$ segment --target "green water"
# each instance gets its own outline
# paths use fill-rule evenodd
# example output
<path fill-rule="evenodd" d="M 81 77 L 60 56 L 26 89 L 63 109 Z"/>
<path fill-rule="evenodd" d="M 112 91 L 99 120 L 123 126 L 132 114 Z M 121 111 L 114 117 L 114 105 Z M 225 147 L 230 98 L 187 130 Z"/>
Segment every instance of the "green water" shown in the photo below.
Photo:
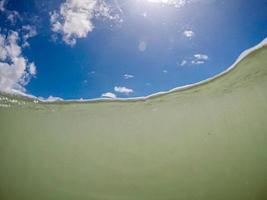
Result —
<path fill-rule="evenodd" d="M 253 52 L 242 61 L 229 73 L 203 85 L 149 99 L 145 101 L 127 102 L 65 103 L 35 103 L 31 100 L 2 95 L 0 102 L 0 200 L 144 200 L 262 200 L 267 199 L 267 46 Z"/>

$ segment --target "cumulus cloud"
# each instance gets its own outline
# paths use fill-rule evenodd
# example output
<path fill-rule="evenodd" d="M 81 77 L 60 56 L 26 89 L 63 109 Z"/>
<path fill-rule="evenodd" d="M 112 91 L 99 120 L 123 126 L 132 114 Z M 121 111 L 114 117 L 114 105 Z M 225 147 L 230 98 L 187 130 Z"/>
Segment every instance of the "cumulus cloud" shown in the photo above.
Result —
<path fill-rule="evenodd" d="M 110 7 L 102 0 L 67 0 L 61 4 L 59 11 L 54 11 L 50 13 L 50 19 L 52 31 L 61 34 L 63 37 L 63 41 L 67 44 L 72 46 L 75 45 L 78 38 L 83 38 L 87 37 L 88 33 L 93 31 L 94 26 L 92 21 L 94 17 L 102 17 L 106 18 L 113 19 L 117 18 L 117 16 L 112 16 Z"/>
<path fill-rule="evenodd" d="M 101 96 L 105 98 L 116 98 L 116 95 L 114 93 L 108 92 L 101 95 Z"/>
<path fill-rule="evenodd" d="M 24 86 L 29 82 L 30 78 L 36 74 L 36 67 L 34 63 L 29 63 L 27 58 L 23 57 L 22 52 L 22 47 L 18 44 L 19 36 L 18 32 L 13 31 L 5 35 L 0 33 L 0 90 L 6 92 L 11 92 L 16 90 L 21 91 L 25 91 Z"/>
<path fill-rule="evenodd" d="M 185 37 L 190 38 L 194 37 L 195 35 L 195 33 L 191 30 L 185 30 L 184 33 L 183 33 Z"/>
<path fill-rule="evenodd" d="M 203 64 L 209 59 L 208 55 L 202 54 L 195 54 L 194 56 L 194 60 L 192 60 L 192 64 Z"/>
<path fill-rule="evenodd" d="M 129 95 L 131 93 L 133 93 L 133 89 L 131 89 L 124 87 L 119 86 L 115 86 L 114 89 L 115 92 L 124 94 Z"/>
<path fill-rule="evenodd" d="M 125 80 L 131 79 L 135 77 L 134 76 L 130 74 L 124 74 L 123 76 Z"/>

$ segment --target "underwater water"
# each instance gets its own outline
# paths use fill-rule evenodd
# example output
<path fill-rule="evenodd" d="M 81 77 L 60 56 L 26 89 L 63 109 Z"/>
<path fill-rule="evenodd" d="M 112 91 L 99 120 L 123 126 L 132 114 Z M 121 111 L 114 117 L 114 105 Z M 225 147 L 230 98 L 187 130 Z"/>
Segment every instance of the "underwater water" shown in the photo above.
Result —
<path fill-rule="evenodd" d="M 260 200 L 267 199 L 267 47 L 262 47 L 252 52 L 227 73 L 215 79 L 193 87 L 141 100 L 131 101 L 60 102 L 51 103 L 3 94 L 0 97 L 0 200 L 141 200 L 145 199 L 162 200 L 172 199 L 187 200 Z"/>

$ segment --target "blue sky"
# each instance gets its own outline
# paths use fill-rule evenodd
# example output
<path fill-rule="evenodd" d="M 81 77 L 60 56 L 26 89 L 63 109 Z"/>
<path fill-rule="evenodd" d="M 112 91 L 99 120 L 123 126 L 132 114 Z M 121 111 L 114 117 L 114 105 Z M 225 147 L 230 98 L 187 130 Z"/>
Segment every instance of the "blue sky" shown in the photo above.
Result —
<path fill-rule="evenodd" d="M 87 99 L 103 97 L 114 97 L 126 98 L 144 96 L 154 93 L 197 82 L 215 75 L 223 71 L 231 65 L 242 51 L 257 44 L 267 36 L 267 0 L 238 0 L 230 1 L 206 0 L 83 0 L 0 0 L 0 91 L 11 92 L 17 91 L 44 98 L 53 97 L 60 97 L 64 99 Z"/>

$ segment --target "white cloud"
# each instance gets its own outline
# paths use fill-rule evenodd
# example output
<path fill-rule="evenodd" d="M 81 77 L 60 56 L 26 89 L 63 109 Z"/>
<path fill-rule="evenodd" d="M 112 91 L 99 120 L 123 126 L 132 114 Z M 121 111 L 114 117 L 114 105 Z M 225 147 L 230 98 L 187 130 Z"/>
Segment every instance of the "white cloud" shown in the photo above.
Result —
<path fill-rule="evenodd" d="M 63 99 L 59 97 L 49 96 L 48 98 L 38 97 L 38 99 L 42 100 L 40 101 L 52 102 L 59 101 L 63 101 Z"/>
<path fill-rule="evenodd" d="M 101 95 L 101 96 L 105 98 L 116 98 L 116 95 L 114 93 L 108 92 Z"/>
<path fill-rule="evenodd" d="M 134 78 L 134 76 L 130 74 L 124 74 L 123 76 L 125 80 L 126 78 L 126 80 Z"/>
<path fill-rule="evenodd" d="M 199 65 L 200 64 L 204 64 L 205 62 L 206 61 L 193 60 L 192 63 L 193 64 Z"/>
<path fill-rule="evenodd" d="M 63 99 L 59 97 L 50 96 L 46 99 L 45 100 L 49 102 L 62 101 Z"/>
<path fill-rule="evenodd" d="M 23 57 L 21 47 L 18 43 L 19 37 L 17 32 L 11 32 L 7 35 L 0 34 L 0 90 L 6 92 L 11 92 L 15 90 L 26 91 L 24 87 L 29 81 L 32 75 L 36 75 L 36 67 L 34 63 L 29 63 L 27 58 Z"/>
<path fill-rule="evenodd" d="M 34 63 L 30 63 L 28 69 L 29 73 L 33 76 L 36 75 L 37 71 L 36 72 L 36 67 Z"/>
<path fill-rule="evenodd" d="M 187 62 L 186 60 L 182 60 L 182 63 L 181 61 L 180 66 L 184 66 L 188 63 Z"/>
<path fill-rule="evenodd" d="M 61 4 L 59 11 L 55 11 L 50 13 L 50 22 L 52 27 L 52 31 L 63 35 L 63 41 L 67 44 L 72 46 L 76 44 L 76 39 L 83 38 L 87 37 L 88 33 L 93 31 L 94 26 L 92 21 L 94 17 L 102 17 L 112 19 L 112 20 L 117 18 L 117 16 L 112 16 L 110 8 L 104 1 L 100 0 L 67 0 Z"/>
<path fill-rule="evenodd" d="M 28 25 L 24 25 L 26 26 L 22 26 L 22 31 L 24 32 L 23 39 L 23 47 L 29 47 L 29 44 L 27 40 L 31 38 L 36 36 L 37 34 L 36 27 Z"/>
<path fill-rule="evenodd" d="M 194 57 L 199 60 L 208 60 L 209 56 L 208 58 L 208 55 L 202 54 L 195 54 Z"/>
<path fill-rule="evenodd" d="M 26 32 L 26 33 L 23 37 L 24 40 L 26 40 L 33 37 L 37 35 L 36 27 L 28 25 L 24 25 L 23 27 L 22 25 L 22 30 Z"/>
<path fill-rule="evenodd" d="M 122 93 L 128 95 L 131 93 L 133 93 L 133 90 L 128 88 L 119 86 L 115 86 L 114 89 L 114 91 L 118 93 Z"/>
<path fill-rule="evenodd" d="M 185 30 L 184 33 L 183 33 L 185 37 L 190 38 L 194 37 L 195 35 L 195 33 L 191 30 Z"/>
<path fill-rule="evenodd" d="M 163 70 L 163 73 L 167 74 L 169 72 L 167 70 Z"/>
<path fill-rule="evenodd" d="M 209 59 L 208 55 L 202 54 L 195 54 L 194 57 L 196 59 L 192 60 L 192 64 L 195 64 L 200 65 L 198 64 L 203 64 Z"/>

